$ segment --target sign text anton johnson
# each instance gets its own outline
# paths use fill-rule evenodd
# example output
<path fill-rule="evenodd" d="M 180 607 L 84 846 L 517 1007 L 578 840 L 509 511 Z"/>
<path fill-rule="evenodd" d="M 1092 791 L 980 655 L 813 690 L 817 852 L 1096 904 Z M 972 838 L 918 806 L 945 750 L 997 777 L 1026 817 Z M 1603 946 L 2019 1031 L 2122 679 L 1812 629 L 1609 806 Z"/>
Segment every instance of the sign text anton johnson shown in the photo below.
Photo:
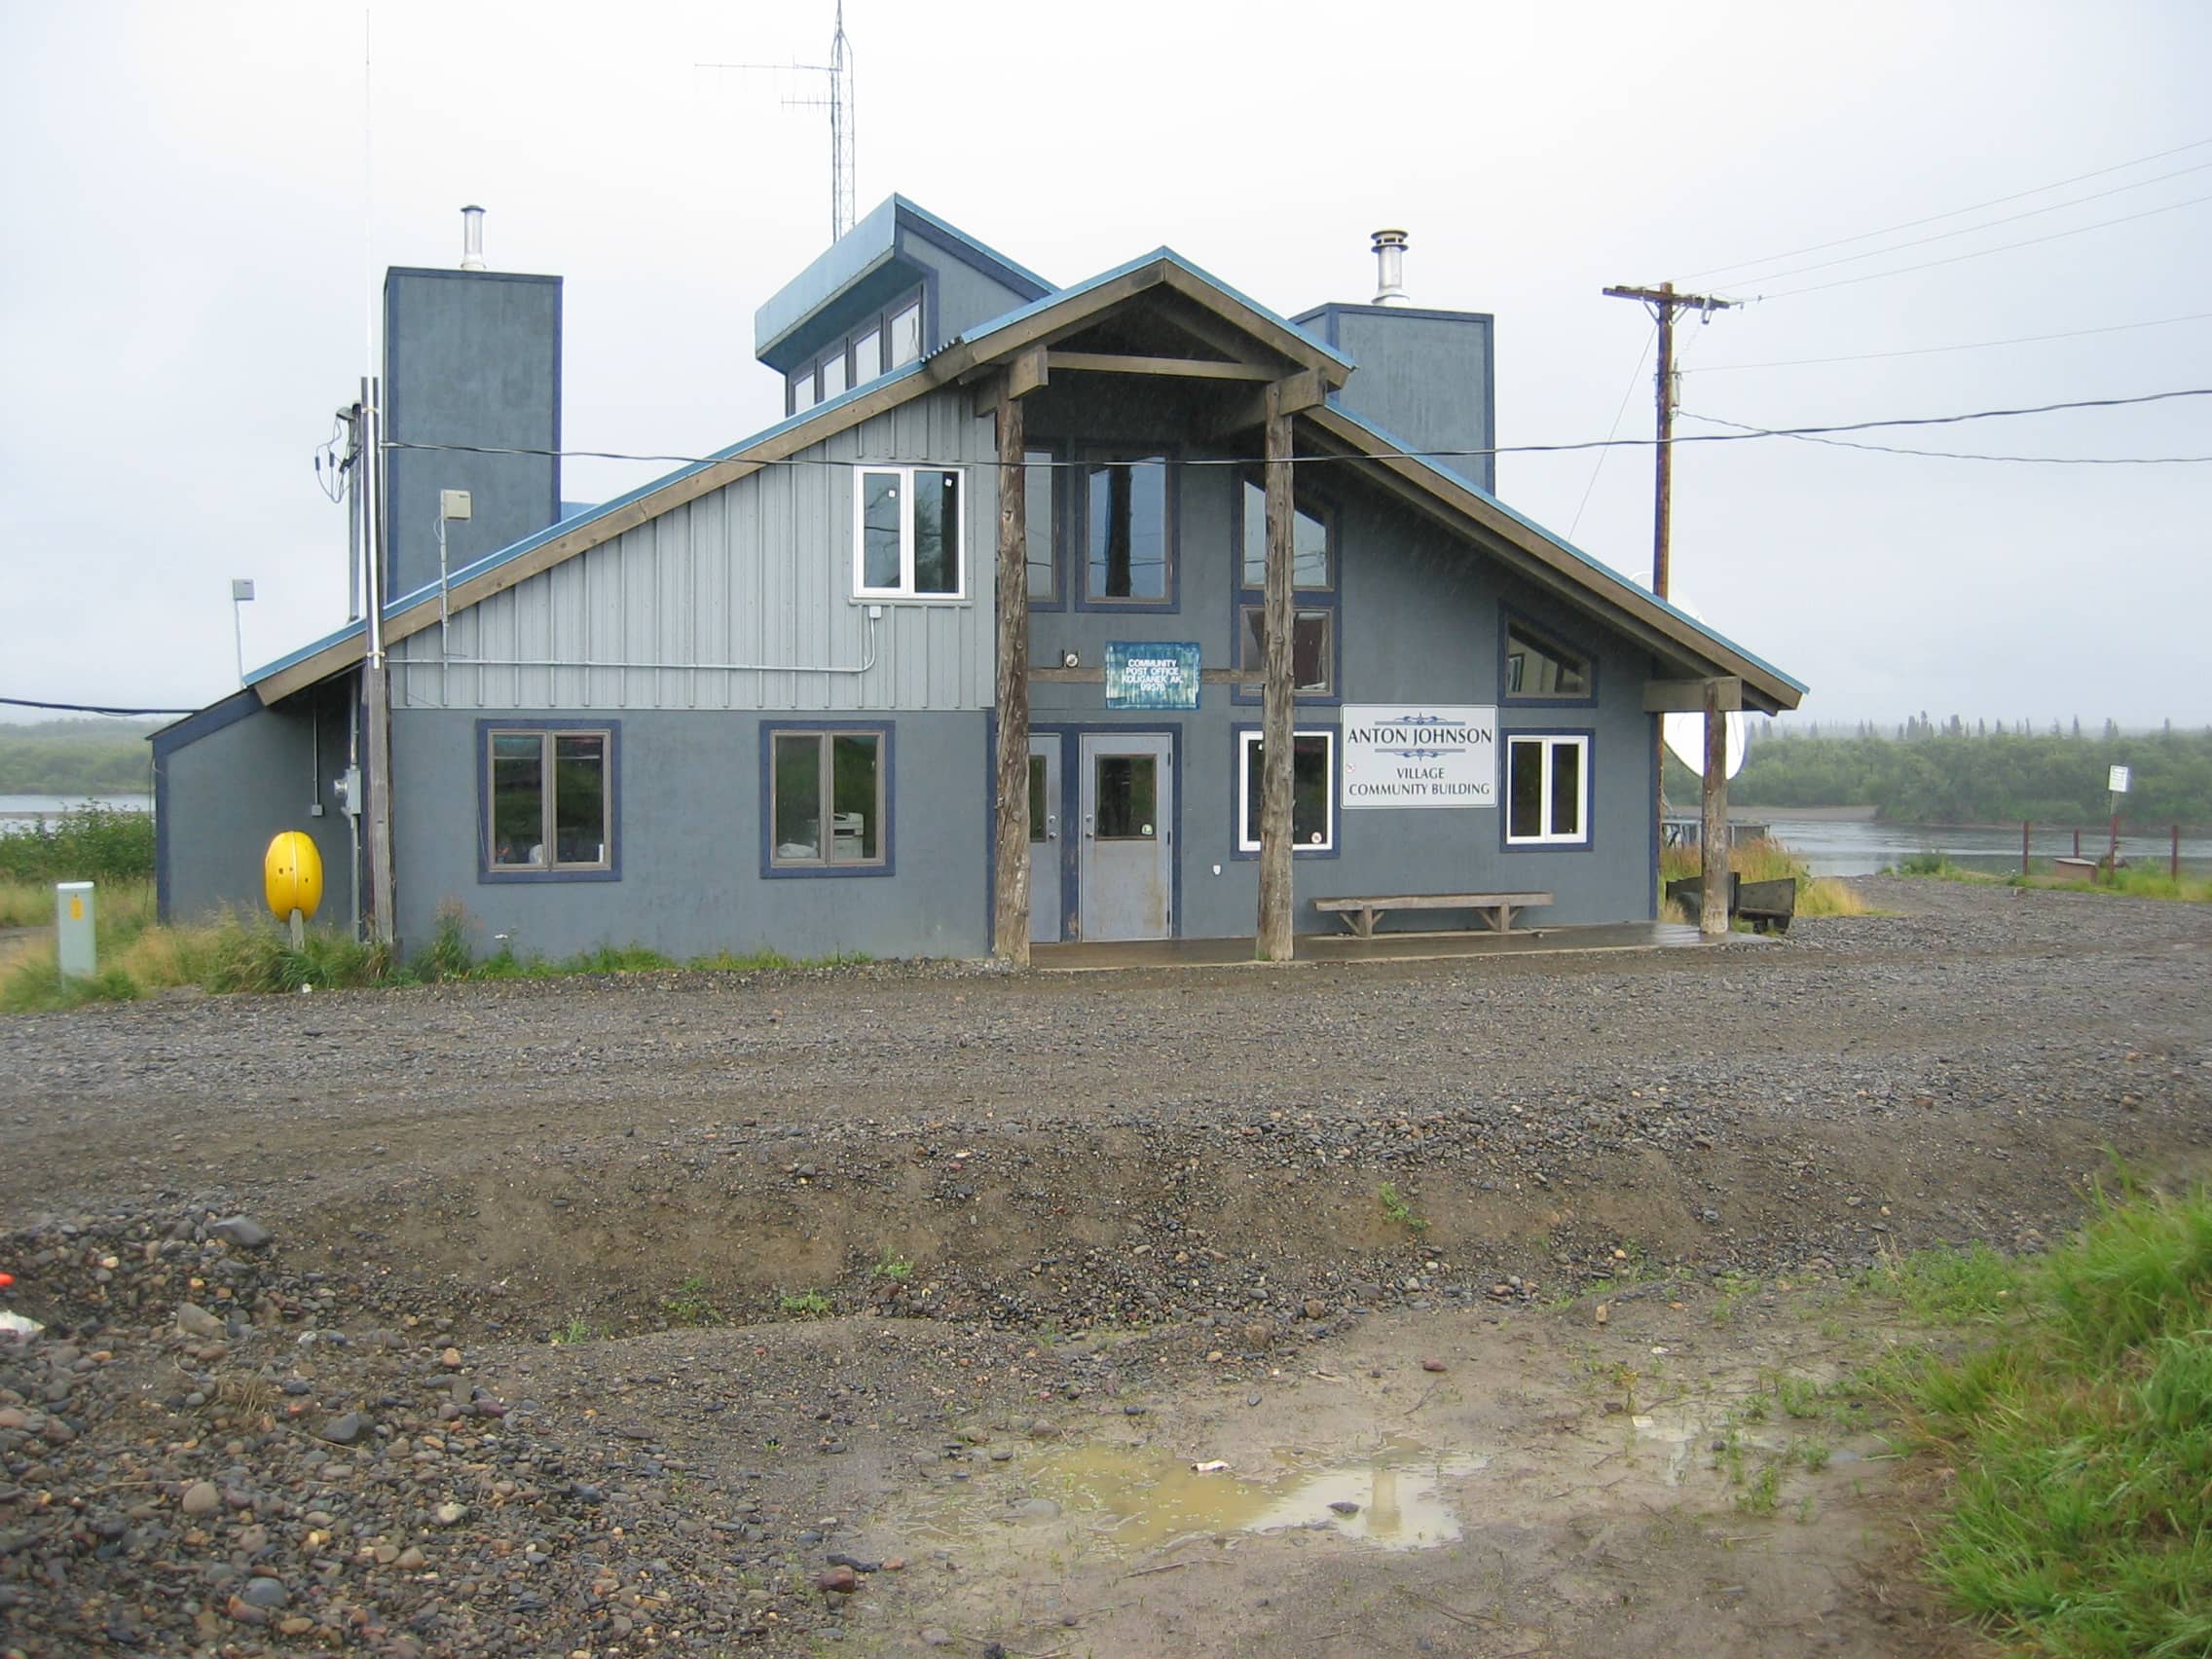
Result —
<path fill-rule="evenodd" d="M 1343 715 L 1342 804 L 1346 807 L 1493 807 L 1496 803 L 1496 712 L 1494 706 L 1416 706 L 1410 710 L 1403 705 L 1346 705 Z"/>

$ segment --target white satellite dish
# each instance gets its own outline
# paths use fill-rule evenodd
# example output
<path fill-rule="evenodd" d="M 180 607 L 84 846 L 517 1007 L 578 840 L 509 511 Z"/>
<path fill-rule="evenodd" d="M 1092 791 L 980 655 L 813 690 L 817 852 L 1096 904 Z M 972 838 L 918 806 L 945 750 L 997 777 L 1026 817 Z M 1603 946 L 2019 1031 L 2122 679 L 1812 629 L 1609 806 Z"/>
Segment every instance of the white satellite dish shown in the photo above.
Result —
<path fill-rule="evenodd" d="M 1703 777 L 1706 760 L 1706 717 L 1701 713 L 1670 713 L 1662 716 L 1665 746 L 1693 773 Z M 1724 713 L 1725 776 L 1734 778 L 1743 767 L 1747 747 L 1746 716 L 1740 710 Z M 1694 620 L 1703 621 L 1695 609 L 1679 599 L 1671 599 L 1672 607 Z"/>

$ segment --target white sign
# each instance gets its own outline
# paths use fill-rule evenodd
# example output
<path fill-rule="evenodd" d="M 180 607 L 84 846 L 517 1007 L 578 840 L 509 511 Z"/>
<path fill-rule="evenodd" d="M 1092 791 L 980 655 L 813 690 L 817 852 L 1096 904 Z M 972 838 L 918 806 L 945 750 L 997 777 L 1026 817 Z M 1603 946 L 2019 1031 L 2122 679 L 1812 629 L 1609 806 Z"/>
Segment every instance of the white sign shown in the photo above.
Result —
<path fill-rule="evenodd" d="M 2130 787 L 2130 768 L 2126 765 L 2111 765 L 2109 774 L 2108 789 L 2113 793 L 2127 793 Z"/>
<path fill-rule="evenodd" d="M 1495 808 L 1497 801 L 1496 710 L 1494 706 L 1444 706 L 1410 701 L 1383 705 L 1346 705 L 1342 712 L 1342 803 L 1345 808 Z"/>

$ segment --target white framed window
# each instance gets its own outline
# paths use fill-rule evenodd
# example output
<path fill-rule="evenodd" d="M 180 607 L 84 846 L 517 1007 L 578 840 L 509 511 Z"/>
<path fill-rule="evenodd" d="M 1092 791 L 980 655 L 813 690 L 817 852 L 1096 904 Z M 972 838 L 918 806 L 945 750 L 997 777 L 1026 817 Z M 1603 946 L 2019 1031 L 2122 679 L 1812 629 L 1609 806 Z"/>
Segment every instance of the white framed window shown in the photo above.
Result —
<path fill-rule="evenodd" d="M 964 489 L 961 469 L 914 466 L 862 466 L 855 469 L 854 596 L 874 599 L 950 599 L 964 596 Z"/>
<path fill-rule="evenodd" d="M 1335 731 L 1328 729 L 1306 729 L 1293 732 L 1292 834 L 1294 853 L 1331 852 L 1335 850 L 1337 793 L 1335 773 Z M 1261 846 L 1261 808 L 1263 793 L 1263 735 L 1258 729 L 1240 728 L 1237 732 L 1237 852 L 1257 854 Z"/>
<path fill-rule="evenodd" d="M 1581 845 L 1589 842 L 1588 815 L 1590 736 L 1586 733 L 1507 736 L 1506 743 L 1506 814 L 1505 838 L 1508 845 Z"/>

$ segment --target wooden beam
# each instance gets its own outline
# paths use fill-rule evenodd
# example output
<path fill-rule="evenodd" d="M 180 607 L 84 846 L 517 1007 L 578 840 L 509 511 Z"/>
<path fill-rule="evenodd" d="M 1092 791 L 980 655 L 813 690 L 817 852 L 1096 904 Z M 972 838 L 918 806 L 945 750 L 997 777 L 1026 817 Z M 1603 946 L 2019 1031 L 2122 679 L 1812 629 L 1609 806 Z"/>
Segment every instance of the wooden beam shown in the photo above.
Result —
<path fill-rule="evenodd" d="M 1018 359 L 1010 367 L 997 411 L 999 502 L 996 575 L 996 691 L 997 724 L 994 920 L 994 956 L 1024 968 L 1030 961 L 1029 749 L 1030 745 L 1029 647 L 1026 538 L 1024 405 L 1014 385 Z"/>
<path fill-rule="evenodd" d="M 1045 387 L 1049 381 L 1051 353 L 1046 347 L 1039 345 L 1025 349 L 1008 364 L 1003 391 L 1007 398 L 1017 399 Z"/>
<path fill-rule="evenodd" d="M 1743 708 L 1743 682 L 1737 676 L 1706 680 L 1653 681 L 1644 683 L 1642 694 L 1642 712 L 1657 714 L 1701 712 L 1708 708 L 1708 696 L 1717 693 L 1720 708 L 1728 712 Z"/>
<path fill-rule="evenodd" d="M 1267 533 L 1264 602 L 1265 631 L 1263 698 L 1261 844 L 1255 954 L 1260 961 L 1289 962 L 1293 953 L 1292 763 L 1294 688 L 1292 682 L 1291 638 L 1293 627 L 1293 507 L 1292 416 L 1282 410 L 1279 382 L 1268 387 L 1270 407 L 1266 418 L 1264 486 Z"/>
<path fill-rule="evenodd" d="M 1055 370 L 1112 373 L 1261 383 L 1273 380 L 1279 372 L 1271 368 L 1243 362 L 1232 362 L 1207 359 L 1075 351 L 1054 350 L 1049 353 L 1049 367 Z"/>
<path fill-rule="evenodd" d="M 1727 813 L 1726 717 L 1719 694 L 1720 681 L 1707 681 L 1704 707 L 1706 731 L 1701 839 L 1701 934 L 1709 938 L 1725 935 L 1729 930 L 1729 877 L 1731 846 Z"/>
<path fill-rule="evenodd" d="M 1246 397 L 1216 424 L 1217 432 L 1227 434 L 1262 424 L 1272 410 L 1286 415 L 1299 413 L 1324 404 L 1329 387 L 1315 371 L 1304 370 L 1263 387 Z"/>

